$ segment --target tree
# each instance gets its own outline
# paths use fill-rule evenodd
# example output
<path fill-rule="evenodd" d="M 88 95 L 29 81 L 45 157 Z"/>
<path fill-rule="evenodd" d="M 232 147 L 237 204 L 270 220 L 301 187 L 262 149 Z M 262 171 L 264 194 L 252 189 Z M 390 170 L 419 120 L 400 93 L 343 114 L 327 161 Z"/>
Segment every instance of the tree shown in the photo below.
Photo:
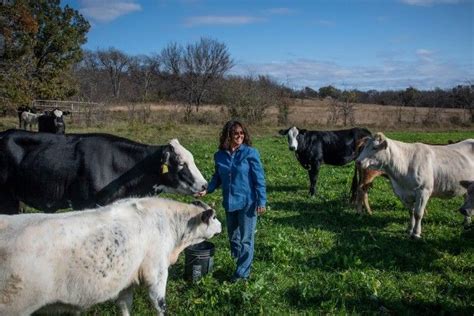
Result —
<path fill-rule="evenodd" d="M 319 96 L 322 98 L 330 97 L 334 99 L 338 99 L 340 95 L 341 91 L 338 89 L 330 85 L 329 86 L 321 87 L 319 90 Z"/>
<path fill-rule="evenodd" d="M 467 110 L 470 115 L 470 122 L 474 124 L 474 85 L 471 84 L 467 85 L 459 85 L 452 89 L 452 94 L 454 99 L 454 103 L 459 107 Z"/>
<path fill-rule="evenodd" d="M 143 56 L 132 57 L 130 63 L 130 73 L 131 79 L 134 84 L 137 88 L 140 95 L 140 99 L 143 101 L 148 101 L 151 87 L 154 82 L 158 77 L 160 72 L 160 56 L 151 56 L 141 55 Z"/>
<path fill-rule="evenodd" d="M 97 53 L 98 59 L 103 67 L 107 71 L 111 85 L 114 98 L 118 98 L 120 94 L 120 87 L 122 79 L 130 64 L 130 57 L 116 48 L 110 48 L 106 50 L 99 50 Z"/>
<path fill-rule="evenodd" d="M 1 33 L 6 35 L 4 40 L 5 44 L 5 51 L 1 74 L 2 83 L 6 80 L 13 81 L 4 74 L 13 75 L 14 82 L 1 91 L 14 103 L 33 98 L 65 98 L 75 93 L 74 84 L 71 74 L 72 65 L 80 60 L 82 56 L 81 46 L 86 40 L 86 34 L 90 28 L 89 24 L 78 11 L 71 8 L 67 5 L 62 8 L 59 0 L 18 0 L 0 6 L 1 11 L 0 22 Z"/>
<path fill-rule="evenodd" d="M 174 43 L 170 44 L 162 50 L 161 55 L 164 70 L 172 75 L 176 79 L 179 84 L 180 89 L 184 92 L 187 100 L 186 116 L 188 119 L 193 105 L 197 111 L 210 87 L 215 81 L 223 77 L 224 74 L 233 67 L 234 63 L 225 44 L 212 39 L 205 38 L 201 38 L 199 42 L 189 44 L 184 48 Z"/>
<path fill-rule="evenodd" d="M 353 90 L 349 91 L 345 89 L 340 95 L 339 99 L 331 98 L 328 121 L 329 124 L 336 125 L 339 118 L 342 118 L 344 128 L 349 122 L 351 125 L 355 125 L 355 102 L 357 99 L 357 91 Z"/>

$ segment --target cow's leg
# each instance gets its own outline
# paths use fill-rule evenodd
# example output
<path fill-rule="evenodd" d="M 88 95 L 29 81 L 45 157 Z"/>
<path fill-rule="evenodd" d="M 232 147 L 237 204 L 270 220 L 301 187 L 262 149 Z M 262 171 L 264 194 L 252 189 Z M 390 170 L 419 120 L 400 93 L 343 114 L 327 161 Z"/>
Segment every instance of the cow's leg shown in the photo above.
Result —
<path fill-rule="evenodd" d="M 131 286 L 121 291 L 117 300 L 116 299 L 116 303 L 119 308 L 122 315 L 123 316 L 129 316 L 131 313 L 133 298 L 133 289 Z"/>
<path fill-rule="evenodd" d="M 463 225 L 467 228 L 471 225 L 472 219 L 471 221 L 471 216 L 467 215 L 465 215 L 464 218 Z"/>
<path fill-rule="evenodd" d="M 419 190 L 421 191 L 417 192 L 416 199 L 413 212 L 415 221 L 413 230 L 410 237 L 418 239 L 421 238 L 421 223 L 424 213 L 426 206 L 430 196 L 430 192 L 427 190 Z"/>
<path fill-rule="evenodd" d="M 366 211 L 370 216 L 372 213 L 368 199 L 368 192 L 370 185 L 364 184 L 363 184 L 358 187 L 357 194 L 356 205 L 357 209 L 357 213 L 361 214 L 363 213 L 362 208 L 363 207 L 364 207 Z"/>
<path fill-rule="evenodd" d="M 363 177 L 363 171 L 361 167 L 357 166 L 357 164 L 355 164 L 354 174 L 353 177 L 351 187 L 351 193 L 350 202 L 352 203 L 357 202 L 358 196 L 358 188 L 360 184 Z"/>
<path fill-rule="evenodd" d="M 156 272 L 157 272 L 152 282 L 149 287 L 149 296 L 159 316 L 165 315 L 166 309 L 165 295 L 168 273 L 168 268 L 158 268 Z"/>
<path fill-rule="evenodd" d="M 313 195 L 317 194 L 317 180 L 319 172 L 320 167 L 320 163 L 319 162 L 315 162 L 317 163 L 312 164 L 308 172 L 310 183 L 310 187 L 309 192 L 310 196 L 315 196 Z"/>
<path fill-rule="evenodd" d="M 2 189 L 0 187 L 0 214 L 6 214 L 8 215 L 19 214 L 19 201 L 9 195 L 10 194 L 5 193 L 1 193 Z"/>

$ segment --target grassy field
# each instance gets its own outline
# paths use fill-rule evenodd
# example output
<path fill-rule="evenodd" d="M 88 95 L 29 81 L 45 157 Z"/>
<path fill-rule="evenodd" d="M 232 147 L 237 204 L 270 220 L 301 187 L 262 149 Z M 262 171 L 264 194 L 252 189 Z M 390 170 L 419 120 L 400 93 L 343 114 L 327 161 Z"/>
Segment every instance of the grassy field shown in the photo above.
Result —
<path fill-rule="evenodd" d="M 474 311 L 474 229 L 465 229 L 462 225 L 463 218 L 457 211 L 462 202 L 462 198 L 448 200 L 432 199 L 428 205 L 428 213 L 423 220 L 423 238 L 419 241 L 409 239 L 405 233 L 409 213 L 394 195 L 387 179 L 377 178 L 369 197 L 374 213 L 371 217 L 358 215 L 348 201 L 353 164 L 342 167 L 322 166 L 319 178 L 319 196 L 310 199 L 307 194 L 309 183 L 306 172 L 287 148 L 286 139 L 276 135 L 278 127 L 263 127 L 254 135 L 254 146 L 259 149 L 266 173 L 268 197 L 268 212 L 258 220 L 255 259 L 250 282 L 231 284 L 228 280 L 234 269 L 225 232 L 212 240 L 216 245 L 213 273 L 195 283 L 184 282 L 184 253 L 171 269 L 167 289 L 167 302 L 169 315 L 210 315 L 353 314 L 441 314 L 472 315 Z M 175 136 L 194 154 L 197 165 L 208 180 L 213 170 L 212 158 L 217 146 L 217 138 L 220 126 L 178 126 L 172 125 L 146 126 L 123 123 L 106 130 L 84 129 L 68 131 L 104 131 L 148 143 L 161 144 Z M 386 132 L 387 136 L 407 142 L 420 141 L 439 143 L 473 137 L 473 132 Z M 136 289 L 133 310 L 135 315 L 154 315 L 145 289 Z M 219 218 L 225 226 L 225 219 L 220 191 L 202 198 L 206 202 L 216 204 Z M 113 315 L 117 313 L 113 303 L 105 303 L 90 309 L 88 315 Z M 165 195 L 183 201 L 192 201 L 191 197 Z M 8 122 L 2 127 L 10 127 Z"/>

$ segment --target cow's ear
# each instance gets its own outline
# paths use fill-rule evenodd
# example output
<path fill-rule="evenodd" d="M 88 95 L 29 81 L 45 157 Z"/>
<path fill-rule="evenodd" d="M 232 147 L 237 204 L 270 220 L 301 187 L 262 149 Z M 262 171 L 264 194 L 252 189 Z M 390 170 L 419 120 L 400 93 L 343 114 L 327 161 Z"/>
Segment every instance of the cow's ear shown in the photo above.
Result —
<path fill-rule="evenodd" d="M 166 165 L 169 164 L 169 159 L 171 154 L 169 149 L 167 148 L 166 148 L 163 153 L 161 163 L 162 165 Z M 171 147 L 170 145 L 169 147 Z"/>
<path fill-rule="evenodd" d="M 366 136 L 356 141 L 356 148 L 361 148 L 361 149 L 365 147 L 370 137 L 368 136 Z"/>
<path fill-rule="evenodd" d="M 382 150 L 386 149 L 388 144 L 387 143 L 385 135 L 382 133 L 376 133 L 373 138 L 373 141 L 374 149 L 378 150 Z"/>
<path fill-rule="evenodd" d="M 384 141 L 380 143 L 377 147 L 377 150 L 384 150 L 386 149 L 388 145 L 386 140 L 384 140 Z"/>
<path fill-rule="evenodd" d="M 214 211 L 213 209 L 209 209 L 201 213 L 201 221 L 209 225 L 209 222 L 214 213 Z"/>
<path fill-rule="evenodd" d="M 308 131 L 305 129 L 301 129 L 297 128 L 298 132 L 298 134 L 304 134 Z"/>
<path fill-rule="evenodd" d="M 279 132 L 279 134 L 284 136 L 285 134 L 286 136 L 289 130 L 289 128 L 287 129 L 283 129 L 279 130 L 278 134 Z"/>
<path fill-rule="evenodd" d="M 461 182 L 460 180 L 460 185 L 467 189 L 468 189 L 470 185 L 474 183 L 474 181 L 472 181 L 462 180 Z"/>

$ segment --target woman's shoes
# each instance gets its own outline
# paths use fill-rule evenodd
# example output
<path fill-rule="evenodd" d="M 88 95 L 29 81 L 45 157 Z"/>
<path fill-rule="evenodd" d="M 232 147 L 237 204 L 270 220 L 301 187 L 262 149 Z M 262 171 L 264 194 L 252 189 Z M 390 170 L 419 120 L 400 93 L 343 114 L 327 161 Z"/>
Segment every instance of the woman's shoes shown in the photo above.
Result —
<path fill-rule="evenodd" d="M 230 283 L 234 283 L 247 282 L 248 280 L 248 278 L 240 277 L 236 276 L 232 276 L 230 280 Z"/>

